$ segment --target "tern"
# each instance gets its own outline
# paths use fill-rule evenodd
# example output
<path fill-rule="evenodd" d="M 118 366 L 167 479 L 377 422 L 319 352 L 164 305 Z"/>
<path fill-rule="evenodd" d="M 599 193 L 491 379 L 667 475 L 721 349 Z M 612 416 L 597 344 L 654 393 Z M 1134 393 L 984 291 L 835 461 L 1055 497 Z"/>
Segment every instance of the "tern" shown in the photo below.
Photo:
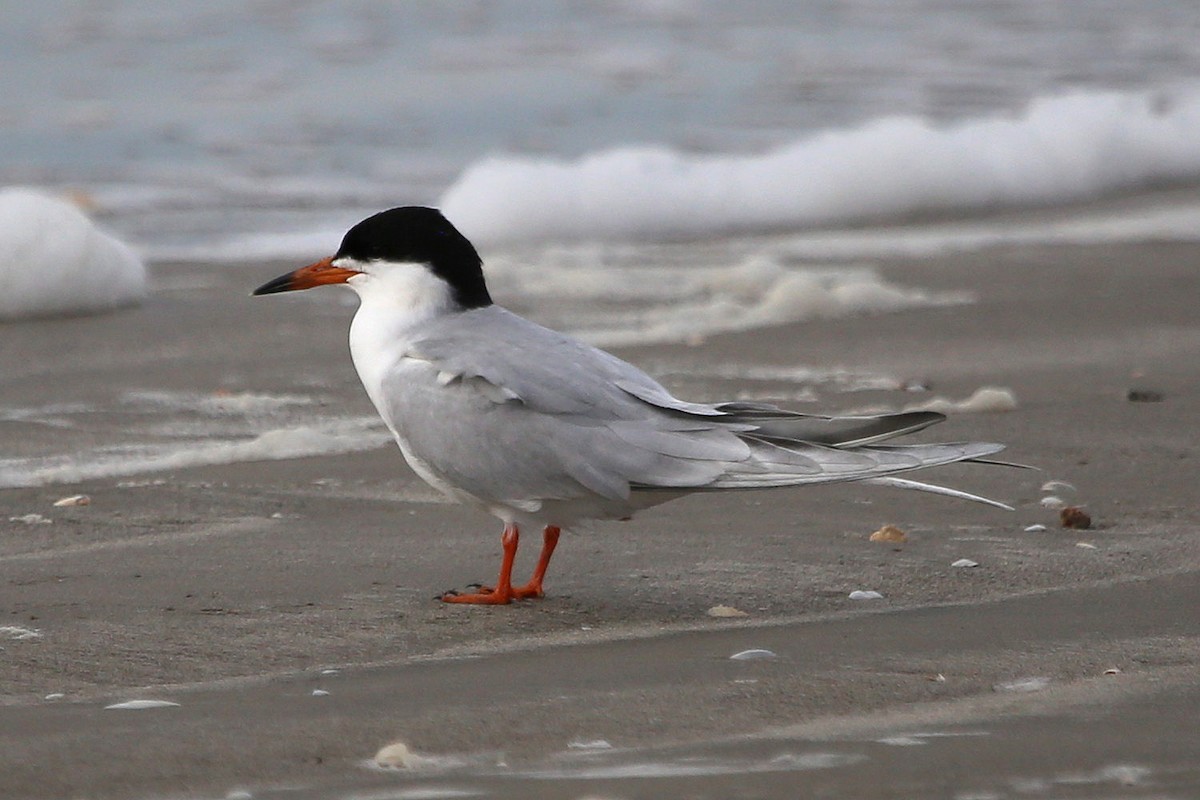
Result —
<path fill-rule="evenodd" d="M 870 416 L 821 416 L 753 402 L 698 403 L 679 400 L 640 369 L 604 351 L 519 316 L 492 302 L 476 248 L 436 208 L 401 206 L 375 214 L 349 229 L 335 254 L 270 281 L 252 292 L 261 295 L 346 283 L 361 299 L 348 333 L 352 357 L 363 386 L 414 472 L 449 498 L 484 509 L 503 521 L 501 568 L 495 585 L 469 593 L 447 592 L 439 598 L 452 603 L 498 604 L 544 596 L 543 579 L 562 530 L 589 520 L 626 520 L 641 510 L 691 493 L 856 481 L 932 492 L 1009 508 L 998 501 L 898 476 L 920 469 L 961 461 L 985 462 L 1004 445 L 989 443 L 894 444 L 892 440 L 945 420 L 942 414 L 921 411 Z M 542 549 L 530 581 L 514 587 L 511 574 L 522 528 L 543 530 Z"/>

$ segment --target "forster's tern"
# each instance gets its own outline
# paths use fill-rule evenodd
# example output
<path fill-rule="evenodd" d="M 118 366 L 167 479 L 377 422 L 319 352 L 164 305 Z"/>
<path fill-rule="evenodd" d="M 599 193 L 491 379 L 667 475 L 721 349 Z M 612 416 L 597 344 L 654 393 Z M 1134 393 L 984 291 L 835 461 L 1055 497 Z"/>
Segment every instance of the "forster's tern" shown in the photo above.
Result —
<path fill-rule="evenodd" d="M 932 411 L 845 417 L 816 416 L 751 402 L 696 403 L 679 400 L 642 371 L 610 354 L 518 316 L 492 303 L 476 249 L 437 209 L 404 206 L 379 213 L 350 228 L 335 255 L 275 279 L 254 290 L 259 295 L 345 282 L 362 300 L 350 328 L 350 350 L 362 383 L 415 473 L 449 497 L 484 509 L 503 520 L 503 559 L 497 584 L 469 594 L 447 593 L 440 598 L 448 602 L 497 604 L 543 595 L 543 578 L 561 530 L 583 520 L 627 519 L 637 511 L 694 492 L 854 481 L 929 491 L 1006 507 L 985 498 L 899 477 L 901 473 L 957 461 L 980 461 L 1003 448 L 999 444 L 971 443 L 895 445 L 891 440 L 945 419 Z M 520 528 L 535 525 L 543 529 L 543 549 L 530 582 L 514 587 L 510 579 Z"/>

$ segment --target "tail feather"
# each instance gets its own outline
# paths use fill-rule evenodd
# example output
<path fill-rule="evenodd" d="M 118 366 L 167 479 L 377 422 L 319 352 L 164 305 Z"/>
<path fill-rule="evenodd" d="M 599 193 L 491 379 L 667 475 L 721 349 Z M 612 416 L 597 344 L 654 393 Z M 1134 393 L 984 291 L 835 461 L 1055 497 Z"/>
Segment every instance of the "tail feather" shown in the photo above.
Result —
<path fill-rule="evenodd" d="M 880 445 L 851 448 L 839 448 L 800 442 L 783 443 L 775 439 L 764 439 L 750 435 L 743 435 L 742 439 L 752 445 L 752 457 L 746 461 L 732 466 L 705 488 L 711 489 L 758 488 L 864 480 L 988 456 L 1002 449 L 1002 445 L 990 443 L 958 443 L 924 444 L 902 446 Z"/>
<path fill-rule="evenodd" d="M 1009 511 L 1015 511 L 1013 507 L 1004 503 L 981 496 L 939 485 L 891 476 L 864 479 L 862 482 L 867 484 L 885 486 L 947 496 L 979 503 Z"/>
<path fill-rule="evenodd" d="M 945 415 L 929 411 L 893 413 L 876 416 L 823 416 L 790 411 L 766 404 L 740 401 L 707 405 L 681 402 L 659 388 L 627 383 L 617 384 L 636 398 L 694 424 L 724 428 L 750 447 L 749 458 L 732 462 L 706 486 L 688 485 L 688 491 L 763 488 L 854 481 L 939 494 L 1011 510 L 1009 505 L 963 491 L 902 478 L 896 474 L 958 462 L 966 462 L 1024 467 L 988 458 L 1004 449 L 1002 444 L 973 442 L 898 445 L 885 442 L 913 433 L 945 420 Z M 632 488 L 643 490 L 672 490 L 678 486 L 633 484 Z"/>
<path fill-rule="evenodd" d="M 726 403 L 716 407 L 727 414 L 726 422 L 751 426 L 755 435 L 765 438 L 791 442 L 803 442 L 841 448 L 851 448 L 874 444 L 920 431 L 945 419 L 944 415 L 934 412 L 910 412 L 872 416 L 823 416 L 790 412 L 768 406 L 744 403 Z"/>

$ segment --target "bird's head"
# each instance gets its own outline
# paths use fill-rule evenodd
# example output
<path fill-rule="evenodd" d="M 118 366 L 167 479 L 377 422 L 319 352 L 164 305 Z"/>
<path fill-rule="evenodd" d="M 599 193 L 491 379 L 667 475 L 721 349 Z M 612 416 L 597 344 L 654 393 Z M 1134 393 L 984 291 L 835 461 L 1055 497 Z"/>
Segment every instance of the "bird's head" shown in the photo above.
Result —
<path fill-rule="evenodd" d="M 415 206 L 390 209 L 371 216 L 355 225 L 346 233 L 338 250 L 334 255 L 278 277 L 255 289 L 253 295 L 261 295 L 312 288 L 320 285 L 346 283 L 363 297 L 389 299 L 409 305 L 438 302 L 460 309 L 478 308 L 492 304 L 483 274 L 481 259 L 472 244 L 436 209 Z"/>

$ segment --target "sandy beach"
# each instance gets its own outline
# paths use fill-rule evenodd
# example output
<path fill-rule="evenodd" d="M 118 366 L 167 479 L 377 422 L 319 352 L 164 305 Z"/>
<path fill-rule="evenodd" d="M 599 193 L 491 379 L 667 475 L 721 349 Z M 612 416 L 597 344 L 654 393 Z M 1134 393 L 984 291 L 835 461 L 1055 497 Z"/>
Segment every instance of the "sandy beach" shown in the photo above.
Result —
<path fill-rule="evenodd" d="M 964 255 L 879 262 L 885 279 L 976 294 L 972 305 L 825 320 L 619 352 L 689 399 L 723 399 L 741 390 L 787 399 L 798 387 L 784 380 L 732 380 L 711 367 L 732 364 L 886 373 L 930 391 L 815 389 L 821 411 L 900 408 L 939 396 L 960 401 L 985 385 L 1011 389 L 1018 407 L 1006 413 L 953 413 L 928 439 L 1005 441 L 1007 457 L 1041 471 L 959 465 L 929 477 L 1014 504 L 1015 513 L 915 493 L 851 486 L 696 497 L 674 502 L 624 523 L 564 534 L 543 599 L 501 608 L 452 607 L 433 601 L 435 593 L 493 578 L 500 552 L 496 520 L 441 501 L 408 470 L 394 446 L 338 455 L 204 466 L 0 491 L 0 797 L 277 797 L 853 797 L 857 798 L 1194 797 L 1200 790 L 1200 508 L 1196 502 L 1200 369 L 1200 244 L 1002 247 Z M 345 350 L 350 307 L 326 297 L 250 298 L 247 290 L 295 264 L 155 264 L 148 303 L 109 315 L 8 324 L 0 328 L 0 407 L 97 402 L 129 389 L 289 394 L 316 386 L 329 407 L 352 417 L 373 415 Z M 13 456 L 52 437 L 103 437 L 131 421 L 112 412 L 84 431 L 0 420 L 0 451 Z M 1072 484 L 1058 494 L 1091 513 L 1091 530 L 1064 530 L 1041 501 L 1051 479 Z M 398 740 L 425 759 L 409 770 L 382 771 L 365 765 L 381 747 Z M 909 532 L 904 545 L 869 543 L 868 534 L 887 523 Z M 179 704 L 131 711 L 105 707 L 139 698 Z M 753 647 L 773 651 L 774 659 L 733 661 L 730 655 Z M 722 604 L 747 612 L 745 618 L 713 619 L 705 611 Z M 88 506 L 54 507 L 55 500 L 81 493 Z M 883 600 L 850 601 L 856 589 L 878 590 Z M 1130 389 L 1157 393 L 1158 402 L 1131 402 Z M 537 548 L 527 541 L 517 571 L 526 571 Z M 36 512 L 51 523 L 9 521 Z"/>

